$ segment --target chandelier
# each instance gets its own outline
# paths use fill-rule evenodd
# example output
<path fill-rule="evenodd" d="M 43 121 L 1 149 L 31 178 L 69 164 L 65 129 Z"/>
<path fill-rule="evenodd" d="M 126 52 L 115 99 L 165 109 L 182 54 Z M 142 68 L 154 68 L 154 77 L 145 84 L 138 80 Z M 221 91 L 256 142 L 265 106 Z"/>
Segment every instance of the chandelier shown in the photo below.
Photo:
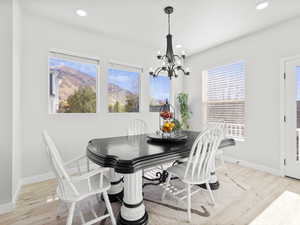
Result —
<path fill-rule="evenodd" d="M 187 75 L 191 74 L 188 68 L 185 69 L 183 65 L 186 57 L 186 55 L 184 51 L 182 51 L 180 55 L 176 54 L 174 54 L 172 42 L 172 36 L 170 32 L 170 16 L 173 12 L 173 7 L 169 6 L 164 9 L 164 11 L 168 16 L 168 33 L 166 37 L 167 39 L 167 44 L 166 55 L 162 55 L 159 51 L 156 58 L 162 62 L 162 66 L 159 67 L 155 69 L 151 68 L 149 74 L 154 77 L 156 77 L 161 73 L 167 73 L 168 77 L 172 80 L 172 77 L 178 77 L 178 73 L 181 72 L 186 75 Z"/>

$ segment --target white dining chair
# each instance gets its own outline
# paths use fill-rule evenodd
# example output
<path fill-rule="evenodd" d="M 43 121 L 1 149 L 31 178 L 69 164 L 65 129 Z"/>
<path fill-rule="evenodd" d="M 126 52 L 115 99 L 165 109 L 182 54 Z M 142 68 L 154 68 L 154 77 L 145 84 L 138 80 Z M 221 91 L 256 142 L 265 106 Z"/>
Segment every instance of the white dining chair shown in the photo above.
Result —
<path fill-rule="evenodd" d="M 144 121 L 140 119 L 133 119 L 135 120 L 131 120 L 127 131 L 127 135 L 137 135 L 146 134 L 148 131 L 148 127 L 145 121 Z"/>
<path fill-rule="evenodd" d="M 43 136 L 46 146 L 46 148 L 51 165 L 56 177 L 58 182 L 57 193 L 59 199 L 68 205 L 70 205 L 66 225 L 71 225 L 72 224 L 76 206 L 76 204 L 85 199 L 91 196 L 95 196 L 99 194 L 102 194 L 108 213 L 104 215 L 98 216 L 96 211 L 90 203 L 89 205 L 94 219 L 86 222 L 83 215 L 80 210 L 80 217 L 82 224 L 88 225 L 93 224 L 110 217 L 112 225 L 116 225 L 115 219 L 110 202 L 108 198 L 107 191 L 110 187 L 110 183 L 104 175 L 104 172 L 108 171 L 108 168 L 104 168 L 98 167 L 95 169 L 91 170 L 88 161 L 87 161 L 87 172 L 83 173 L 80 163 L 83 159 L 89 160 L 82 156 L 68 162 L 64 163 L 55 144 L 51 138 L 45 130 Z M 67 167 L 71 166 L 73 165 L 77 165 L 78 170 L 75 175 L 70 175 L 67 171 Z"/>
<path fill-rule="evenodd" d="M 136 135 L 147 134 L 149 131 L 146 122 L 140 119 L 135 119 L 131 121 L 130 122 L 127 132 L 128 135 Z M 156 178 L 155 176 L 158 171 L 162 171 L 164 170 L 164 166 L 162 165 L 158 165 L 158 166 L 145 169 L 144 171 L 143 169 L 143 176 L 151 179 L 155 179 Z"/>
<path fill-rule="evenodd" d="M 207 129 L 210 128 L 217 126 L 221 129 L 223 138 L 225 138 L 227 133 L 227 127 L 224 121 L 225 120 L 220 120 L 217 122 L 211 122 L 207 124 L 202 124 L 202 127 Z M 224 158 L 224 153 L 223 149 L 218 149 L 216 152 L 216 159 L 218 159 L 220 163 L 218 164 L 218 168 L 224 168 L 226 172 L 227 170 L 227 169 Z"/>
<path fill-rule="evenodd" d="M 167 192 L 171 194 L 175 197 L 182 201 L 187 197 L 187 207 L 188 221 L 191 221 L 191 196 L 201 190 L 198 185 L 196 191 L 191 192 L 191 188 L 193 185 L 206 184 L 207 192 L 208 190 L 213 205 L 215 204 L 215 200 L 211 189 L 209 184 L 209 180 L 211 176 L 211 170 L 213 166 L 215 159 L 215 154 L 221 141 L 222 134 L 222 130 L 218 126 L 212 127 L 214 128 L 209 128 L 198 136 L 194 142 L 187 162 L 168 168 L 167 171 L 169 175 L 166 182 L 162 196 L 163 201 Z M 186 188 L 173 192 L 172 184 L 171 186 L 170 183 L 172 176 L 178 177 L 182 182 L 186 184 Z M 181 194 L 187 192 L 183 197 L 177 197 Z"/>
<path fill-rule="evenodd" d="M 216 158 L 219 159 L 220 163 L 218 167 L 219 168 L 223 168 L 226 172 L 227 174 L 228 172 L 224 158 L 224 150 L 222 149 L 218 149 L 216 152 Z M 222 121 L 215 123 L 211 124 L 211 126 L 218 126 L 219 128 L 222 132 L 222 138 L 225 139 L 226 137 L 227 131 L 227 127 L 224 121 Z"/>

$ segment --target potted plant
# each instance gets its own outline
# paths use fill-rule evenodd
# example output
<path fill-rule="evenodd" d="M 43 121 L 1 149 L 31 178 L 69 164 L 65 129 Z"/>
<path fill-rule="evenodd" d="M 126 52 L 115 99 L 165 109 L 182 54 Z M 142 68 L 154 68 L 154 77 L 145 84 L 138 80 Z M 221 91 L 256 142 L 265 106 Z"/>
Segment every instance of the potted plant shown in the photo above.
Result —
<path fill-rule="evenodd" d="M 181 127 L 184 129 L 189 129 L 189 127 L 190 127 L 188 122 L 191 117 L 191 111 L 189 110 L 188 101 L 188 94 L 183 92 L 178 94 L 177 99 L 179 106 L 179 110 L 181 117 Z"/>

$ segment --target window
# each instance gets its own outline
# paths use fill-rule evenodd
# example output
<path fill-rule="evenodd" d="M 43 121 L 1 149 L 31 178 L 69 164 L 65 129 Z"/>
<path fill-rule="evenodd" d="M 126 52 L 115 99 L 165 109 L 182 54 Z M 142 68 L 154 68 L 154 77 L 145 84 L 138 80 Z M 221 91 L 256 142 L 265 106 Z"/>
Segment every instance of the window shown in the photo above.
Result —
<path fill-rule="evenodd" d="M 110 63 L 110 66 L 108 70 L 108 108 L 109 112 L 117 113 L 120 112 L 139 112 L 140 86 L 140 76 L 142 69 L 125 65 L 121 65 L 113 63 Z"/>
<path fill-rule="evenodd" d="M 296 87 L 297 91 L 295 92 L 297 92 L 296 97 L 296 105 L 297 109 L 296 113 L 297 117 L 297 133 L 300 134 L 300 128 L 299 130 L 300 126 L 300 68 L 298 65 L 296 68 Z"/>
<path fill-rule="evenodd" d="M 243 139 L 244 135 L 245 107 L 245 63 L 242 61 L 232 64 L 220 66 L 203 72 L 203 100 L 206 106 L 206 119 L 208 123 L 211 123 L 223 121 L 226 123 L 227 131 L 227 135 L 232 137 L 239 138 Z"/>
<path fill-rule="evenodd" d="M 97 105 L 97 96 L 96 92 L 97 88 L 97 78 L 99 65 L 99 61 L 55 52 L 50 52 L 48 63 L 49 67 L 49 109 L 50 113 L 96 113 Z"/>
<path fill-rule="evenodd" d="M 162 105 L 166 103 L 166 101 L 170 102 L 171 90 L 171 80 L 166 76 L 160 76 L 156 77 L 150 77 L 150 94 L 151 98 L 150 103 L 150 112 L 159 112 Z"/>

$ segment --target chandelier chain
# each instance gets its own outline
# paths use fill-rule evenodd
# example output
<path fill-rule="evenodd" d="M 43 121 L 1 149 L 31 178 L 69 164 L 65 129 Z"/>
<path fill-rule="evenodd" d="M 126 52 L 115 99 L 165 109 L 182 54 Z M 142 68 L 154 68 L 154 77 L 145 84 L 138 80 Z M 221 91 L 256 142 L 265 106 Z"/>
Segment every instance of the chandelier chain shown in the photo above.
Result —
<path fill-rule="evenodd" d="M 168 33 L 170 34 L 171 33 L 170 30 L 170 14 L 168 14 Z"/>

